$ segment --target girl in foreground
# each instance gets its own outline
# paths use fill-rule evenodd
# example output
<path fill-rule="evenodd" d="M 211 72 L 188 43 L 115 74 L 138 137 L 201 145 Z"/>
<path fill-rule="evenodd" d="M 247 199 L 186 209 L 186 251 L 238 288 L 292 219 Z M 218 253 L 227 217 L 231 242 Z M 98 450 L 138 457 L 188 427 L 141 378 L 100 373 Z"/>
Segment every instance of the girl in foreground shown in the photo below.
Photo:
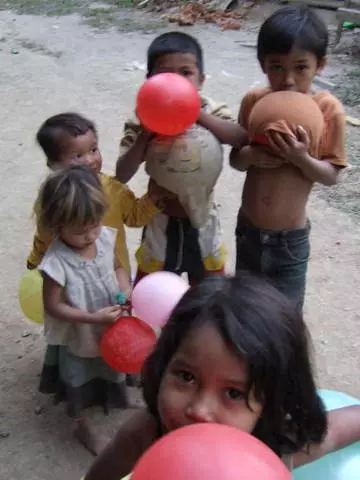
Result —
<path fill-rule="evenodd" d="M 282 294 L 264 280 L 242 272 L 235 278 L 208 278 L 188 291 L 175 309 L 143 371 L 143 393 L 148 409 L 137 413 L 121 426 L 115 437 L 97 459 L 84 480 L 118 480 L 132 470 L 136 462 L 148 447 L 165 433 L 193 423 L 210 422 L 228 425 L 253 434 L 280 456 L 290 469 L 299 466 L 360 439 L 360 406 L 347 407 L 326 413 L 322 402 L 317 393 L 310 362 L 308 332 L 301 316 Z"/>

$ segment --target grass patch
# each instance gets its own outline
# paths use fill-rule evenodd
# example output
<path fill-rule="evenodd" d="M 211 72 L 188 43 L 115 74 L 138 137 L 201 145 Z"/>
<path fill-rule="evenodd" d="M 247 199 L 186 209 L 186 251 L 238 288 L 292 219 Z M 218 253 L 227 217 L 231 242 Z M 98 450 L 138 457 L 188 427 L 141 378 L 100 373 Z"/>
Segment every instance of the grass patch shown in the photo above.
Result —
<path fill-rule="evenodd" d="M 10 10 L 16 13 L 21 14 L 46 15 L 53 16 L 61 16 L 75 13 L 82 14 L 88 10 L 90 10 L 93 3 L 85 0 L 0 0 L 0 10 Z M 129 8 L 135 5 L 132 0 L 103 0 L 100 4 L 112 6 L 116 8 Z"/>
<path fill-rule="evenodd" d="M 334 92 L 345 105 L 351 106 L 355 106 L 360 105 L 360 65 L 359 65 L 347 72 L 342 76 L 337 78 L 339 83 Z"/>
<path fill-rule="evenodd" d="M 89 9 L 82 14 L 85 23 L 96 29 L 101 30 L 114 27 L 123 32 L 138 31 L 155 31 L 161 28 L 165 25 L 164 21 L 149 16 L 149 20 L 144 16 L 135 15 L 125 10 L 112 5 L 107 6 L 96 6 Z"/>
<path fill-rule="evenodd" d="M 103 0 L 98 2 L 94 2 L 83 0 L 0 0 L 0 10 L 11 10 L 18 14 L 46 15 L 47 16 L 61 16 L 73 14 L 79 14 L 83 19 L 86 24 L 98 30 L 104 30 L 114 27 L 121 31 L 155 31 L 165 26 L 165 22 L 149 16 L 148 20 L 145 15 L 134 15 L 130 8 L 135 6 L 134 0 Z"/>
<path fill-rule="evenodd" d="M 358 127 L 349 127 L 347 138 L 347 155 L 351 168 L 347 169 L 343 172 L 342 177 L 337 185 L 330 187 L 326 187 L 317 184 L 315 188 L 317 195 L 327 201 L 331 206 L 340 210 L 350 215 L 356 223 L 360 223 L 360 158 L 358 153 L 360 150 L 360 132 Z"/>
<path fill-rule="evenodd" d="M 18 43 L 25 49 L 30 50 L 34 52 L 37 52 L 44 55 L 56 58 L 60 58 L 62 54 L 62 52 L 49 50 L 45 47 L 42 45 L 35 42 L 30 41 L 26 40 L 20 40 Z"/>

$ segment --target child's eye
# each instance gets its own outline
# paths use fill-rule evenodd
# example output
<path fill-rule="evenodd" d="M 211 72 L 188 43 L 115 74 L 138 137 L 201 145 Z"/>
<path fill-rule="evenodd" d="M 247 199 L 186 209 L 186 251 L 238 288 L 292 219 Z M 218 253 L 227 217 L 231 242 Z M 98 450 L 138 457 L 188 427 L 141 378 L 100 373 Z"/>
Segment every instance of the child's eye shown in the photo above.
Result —
<path fill-rule="evenodd" d="M 272 65 L 271 68 L 272 71 L 280 71 L 282 69 L 281 65 Z"/>
<path fill-rule="evenodd" d="M 194 375 L 187 371 L 182 370 L 180 371 L 175 372 L 175 376 L 180 380 L 185 383 L 189 383 L 193 381 L 194 379 Z"/>
<path fill-rule="evenodd" d="M 182 74 L 183 76 L 188 77 L 192 75 L 192 72 L 190 71 L 183 71 Z"/>
<path fill-rule="evenodd" d="M 297 70 L 302 71 L 306 70 L 308 67 L 307 65 L 299 65 L 295 68 L 297 68 Z"/>
<path fill-rule="evenodd" d="M 235 388 L 227 388 L 226 390 L 226 394 L 229 399 L 234 400 L 240 400 L 244 399 L 245 393 Z"/>
<path fill-rule="evenodd" d="M 94 147 L 92 150 L 92 153 L 96 153 L 98 151 L 98 147 Z"/>

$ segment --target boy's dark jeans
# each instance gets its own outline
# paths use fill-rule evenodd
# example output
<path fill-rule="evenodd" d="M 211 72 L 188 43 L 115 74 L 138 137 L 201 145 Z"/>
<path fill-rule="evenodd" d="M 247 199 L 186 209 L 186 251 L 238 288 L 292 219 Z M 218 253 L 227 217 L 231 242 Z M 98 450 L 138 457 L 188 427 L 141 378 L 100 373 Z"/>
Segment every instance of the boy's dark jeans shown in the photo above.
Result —
<path fill-rule="evenodd" d="M 277 231 L 256 228 L 243 214 L 239 212 L 236 230 L 236 271 L 246 269 L 258 273 L 265 274 L 280 291 L 286 296 L 301 310 L 304 302 L 307 267 L 310 254 L 309 236 L 310 232 L 310 221 L 303 229 Z"/>

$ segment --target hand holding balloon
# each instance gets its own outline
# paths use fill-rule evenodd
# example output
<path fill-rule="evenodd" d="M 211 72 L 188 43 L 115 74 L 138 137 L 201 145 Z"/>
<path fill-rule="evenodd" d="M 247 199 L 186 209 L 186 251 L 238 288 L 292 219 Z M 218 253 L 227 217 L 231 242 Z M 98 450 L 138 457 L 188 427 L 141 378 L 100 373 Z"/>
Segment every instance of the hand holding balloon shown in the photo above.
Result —
<path fill-rule="evenodd" d="M 156 342 L 156 333 L 145 323 L 135 317 L 128 316 L 118 318 L 115 324 L 110 326 L 105 332 L 100 343 L 100 352 L 105 362 L 112 368 L 117 371 L 122 373 L 133 374 L 140 372 L 144 362 L 154 347 Z"/>
<path fill-rule="evenodd" d="M 102 325 L 110 325 L 114 323 L 121 313 L 122 309 L 122 307 L 118 305 L 112 305 L 114 306 L 109 306 L 101 309 L 93 313 L 91 316 L 93 324 Z"/>

